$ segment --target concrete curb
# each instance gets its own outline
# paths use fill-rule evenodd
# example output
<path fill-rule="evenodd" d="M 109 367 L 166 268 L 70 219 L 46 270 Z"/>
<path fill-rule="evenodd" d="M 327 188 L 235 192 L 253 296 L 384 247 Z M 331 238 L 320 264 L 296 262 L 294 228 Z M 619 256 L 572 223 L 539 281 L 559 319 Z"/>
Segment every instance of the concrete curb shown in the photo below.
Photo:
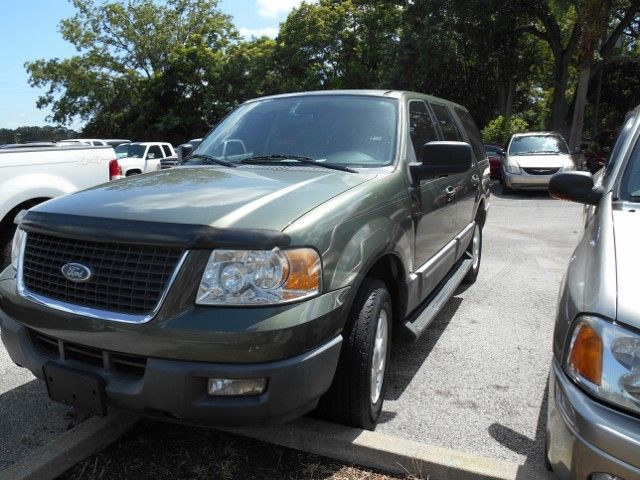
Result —
<path fill-rule="evenodd" d="M 290 448 L 320 455 L 346 462 L 398 474 L 413 475 L 419 478 L 428 478 L 432 480 L 552 480 L 556 477 L 547 471 L 496 459 L 492 459 L 462 452 L 428 445 L 379 433 L 346 427 L 308 418 L 304 418 L 289 424 L 264 428 L 235 428 L 222 430 Z"/>
<path fill-rule="evenodd" d="M 0 472 L 0 480 L 51 480 L 59 476 L 78 462 L 99 451 L 115 441 L 137 422 L 138 418 L 121 414 L 112 414 L 106 417 L 94 417 L 90 418 L 41 447 L 22 459 Z"/>

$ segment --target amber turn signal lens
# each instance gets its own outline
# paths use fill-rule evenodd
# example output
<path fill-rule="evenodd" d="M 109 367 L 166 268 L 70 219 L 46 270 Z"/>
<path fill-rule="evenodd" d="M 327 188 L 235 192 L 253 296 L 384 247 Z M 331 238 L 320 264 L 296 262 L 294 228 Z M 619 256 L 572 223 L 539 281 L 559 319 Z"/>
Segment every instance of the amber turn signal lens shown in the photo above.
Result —
<path fill-rule="evenodd" d="M 308 248 L 299 249 L 284 251 L 289 263 L 289 275 L 283 287 L 284 290 L 301 290 L 305 291 L 314 290 L 319 292 L 320 286 L 320 275 L 321 269 L 319 256 L 315 250 Z"/>
<path fill-rule="evenodd" d="M 576 374 L 596 385 L 601 385 L 602 378 L 603 356 L 603 343 L 601 337 L 593 328 L 583 322 L 582 324 L 578 326 L 577 333 L 575 333 L 569 360 L 570 365 Z"/>

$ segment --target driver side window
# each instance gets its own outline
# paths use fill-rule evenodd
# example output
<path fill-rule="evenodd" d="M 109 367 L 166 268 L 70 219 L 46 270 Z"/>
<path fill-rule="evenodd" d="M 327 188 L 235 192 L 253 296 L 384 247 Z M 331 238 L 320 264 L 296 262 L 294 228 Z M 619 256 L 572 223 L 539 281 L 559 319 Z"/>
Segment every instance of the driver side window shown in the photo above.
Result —
<path fill-rule="evenodd" d="M 424 101 L 418 101 L 414 100 L 409 102 L 409 131 L 412 145 L 415 153 L 415 157 L 418 158 L 421 149 L 424 144 L 429 142 L 438 140 L 438 135 L 430 114 Z"/>

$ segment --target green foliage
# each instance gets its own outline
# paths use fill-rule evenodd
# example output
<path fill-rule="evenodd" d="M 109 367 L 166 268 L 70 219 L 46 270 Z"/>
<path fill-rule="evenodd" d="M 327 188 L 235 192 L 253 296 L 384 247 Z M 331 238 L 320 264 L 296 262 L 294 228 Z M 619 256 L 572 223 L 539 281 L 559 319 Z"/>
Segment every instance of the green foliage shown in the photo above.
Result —
<path fill-rule="evenodd" d="M 492 120 L 483 128 L 481 133 L 484 144 L 492 144 L 504 146 L 512 134 L 517 133 L 524 132 L 529 129 L 529 124 L 522 118 L 517 116 L 513 116 L 507 121 L 505 117 L 501 115 Z"/>
<path fill-rule="evenodd" d="M 0 128 L 0 144 L 15 143 L 22 143 L 40 141 L 58 141 L 64 139 L 73 138 L 78 136 L 77 132 L 62 126 L 47 126 L 43 127 L 35 126 L 24 126 L 13 129 Z"/>
<path fill-rule="evenodd" d="M 345 88 L 407 89 L 435 95 L 461 103 L 469 109 L 479 125 L 486 125 L 486 140 L 501 143 L 515 129 L 544 129 L 566 124 L 577 82 L 579 49 L 585 5 L 600 5 L 594 0 L 324 0 L 301 3 L 281 25 L 278 37 L 243 40 L 227 15 L 221 13 L 216 0 L 71 0 L 77 13 L 60 24 L 61 36 L 77 48 L 77 54 L 67 59 L 40 59 L 26 63 L 31 85 L 45 90 L 36 105 L 52 109 L 51 121 L 66 124 L 78 119 L 85 121 L 84 136 L 179 141 L 202 135 L 238 103 L 252 97 L 290 91 Z M 601 49 L 601 63 L 635 59 L 620 69 L 605 68 L 599 114 L 602 128 L 611 127 L 632 106 L 637 76 L 639 0 L 610 0 L 604 38 L 621 29 L 616 28 L 629 14 L 634 15 L 609 53 Z M 503 120 L 512 113 L 510 123 Z"/>

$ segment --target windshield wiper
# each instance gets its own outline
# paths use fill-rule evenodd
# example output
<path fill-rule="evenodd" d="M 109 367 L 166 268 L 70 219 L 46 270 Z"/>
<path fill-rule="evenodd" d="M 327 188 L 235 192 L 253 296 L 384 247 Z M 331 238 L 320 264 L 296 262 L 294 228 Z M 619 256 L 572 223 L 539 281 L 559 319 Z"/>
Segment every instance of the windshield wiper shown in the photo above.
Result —
<path fill-rule="evenodd" d="M 304 164 L 323 167 L 325 168 L 343 171 L 351 173 L 358 173 L 357 171 L 346 166 L 332 163 L 319 162 L 310 157 L 294 155 L 289 155 L 273 154 L 271 155 L 267 155 L 255 156 L 242 160 L 241 163 L 250 164 L 282 160 L 294 160 Z"/>
<path fill-rule="evenodd" d="M 181 165 L 183 165 L 188 161 L 192 159 L 201 159 L 203 164 L 215 164 L 224 166 L 229 167 L 235 168 L 238 166 L 234 163 L 226 160 L 216 158 L 216 157 L 206 154 L 192 154 L 181 162 Z"/>

